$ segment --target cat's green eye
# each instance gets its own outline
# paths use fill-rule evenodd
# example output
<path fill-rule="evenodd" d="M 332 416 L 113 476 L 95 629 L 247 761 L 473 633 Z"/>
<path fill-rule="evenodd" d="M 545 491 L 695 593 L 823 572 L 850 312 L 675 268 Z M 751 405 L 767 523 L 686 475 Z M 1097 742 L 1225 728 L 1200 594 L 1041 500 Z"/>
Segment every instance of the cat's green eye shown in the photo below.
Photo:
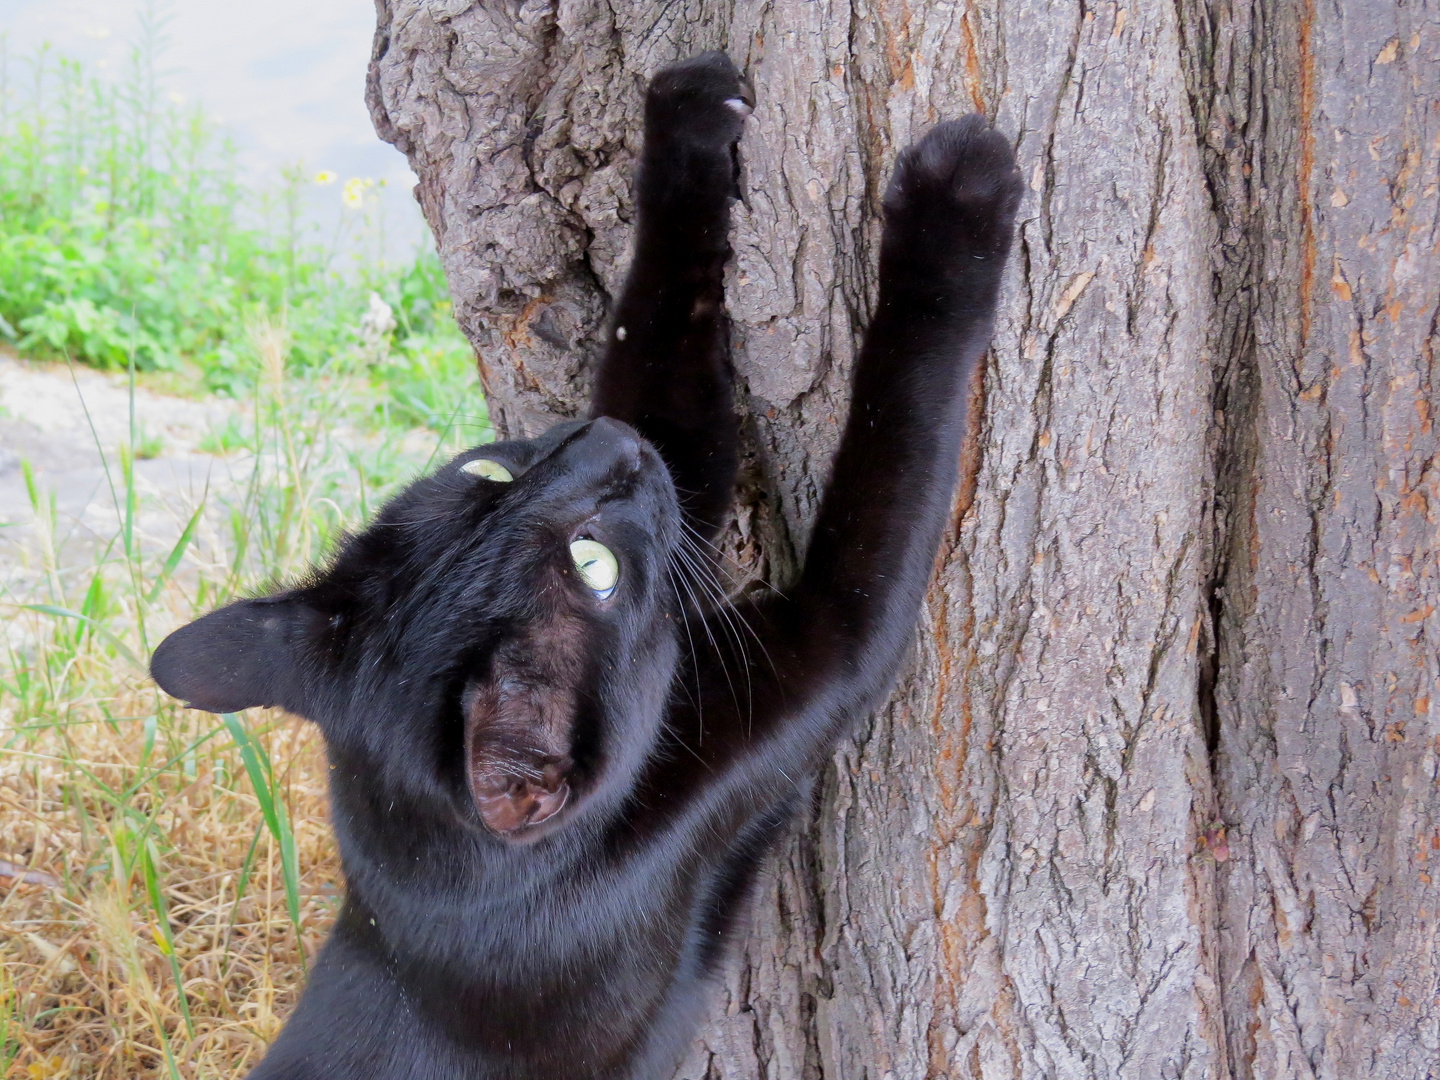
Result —
<path fill-rule="evenodd" d="M 581 577 L 599 599 L 606 599 L 613 593 L 618 577 L 618 563 L 612 552 L 599 542 L 589 539 L 582 539 L 571 542 L 570 551 L 575 565 Z"/>
<path fill-rule="evenodd" d="M 477 476 L 497 482 L 507 483 L 513 481 L 513 476 L 507 468 L 495 461 L 482 458 L 477 458 L 466 462 L 460 466 L 460 471 L 473 476 Z"/>

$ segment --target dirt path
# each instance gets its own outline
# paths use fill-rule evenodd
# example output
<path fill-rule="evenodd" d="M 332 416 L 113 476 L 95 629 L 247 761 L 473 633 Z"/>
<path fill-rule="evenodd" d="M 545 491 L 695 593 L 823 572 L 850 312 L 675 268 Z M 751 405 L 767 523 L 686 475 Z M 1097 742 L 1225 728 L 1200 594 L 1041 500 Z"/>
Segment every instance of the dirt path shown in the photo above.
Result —
<path fill-rule="evenodd" d="M 10 352 L 0 351 L 0 523 L 0 581 L 12 585 L 35 570 L 32 541 L 37 524 L 21 466 L 28 463 L 42 500 L 54 497 L 57 537 L 65 566 L 115 537 L 120 519 L 111 481 L 122 499 L 119 447 L 129 442 L 132 395 L 126 378 L 84 368 L 19 360 Z M 140 496 L 137 517 L 138 533 L 146 545 L 172 545 L 209 484 L 212 490 L 237 483 L 248 470 L 248 461 L 221 457 L 198 450 L 203 438 L 240 410 L 235 403 L 218 399 L 199 401 L 165 395 L 137 387 L 133 394 L 135 428 L 154 455 L 135 463 L 136 488 Z"/>

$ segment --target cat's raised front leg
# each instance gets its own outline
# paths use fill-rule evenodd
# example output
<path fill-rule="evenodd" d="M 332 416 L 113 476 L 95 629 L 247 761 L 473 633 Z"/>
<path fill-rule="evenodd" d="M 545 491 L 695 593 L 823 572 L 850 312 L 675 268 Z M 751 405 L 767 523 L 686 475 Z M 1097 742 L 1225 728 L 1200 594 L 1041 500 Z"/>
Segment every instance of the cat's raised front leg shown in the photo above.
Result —
<path fill-rule="evenodd" d="M 656 446 L 669 467 L 688 520 L 708 538 L 717 527 L 730 499 L 736 465 L 737 436 L 723 299 L 723 267 L 728 255 L 729 202 L 736 186 L 735 147 L 753 98 L 727 55 L 712 51 L 661 71 L 652 82 L 646 98 L 644 145 L 636 183 L 637 226 L 633 261 L 610 327 L 606 351 L 597 380 L 591 415 L 615 417 L 632 425 Z"/>
<path fill-rule="evenodd" d="M 1003 270 L 1023 184 L 1009 143 L 978 115 L 940 124 L 899 156 L 885 199 L 878 302 L 855 372 L 850 412 L 798 585 L 789 604 L 791 645 L 804 659 L 801 678 L 844 689 L 845 710 L 868 710 L 888 693 L 903 652 L 912 635 L 953 497 L 972 377 L 990 339 Z M 790 695 L 804 699 L 819 689 L 796 684 Z"/>
<path fill-rule="evenodd" d="M 709 789 L 705 799 L 739 824 L 819 767 L 854 720 L 884 700 L 914 629 L 955 490 L 971 379 L 988 344 L 1006 255 L 1011 244 L 1022 182 L 1010 147 L 979 115 L 940 125 L 900 155 L 885 200 L 878 304 L 856 365 L 850 412 L 799 581 L 784 597 L 765 597 L 738 610 L 756 633 L 745 674 L 725 669 L 719 657 L 701 670 L 700 711 L 676 710 L 675 727 L 701 764 L 693 790 Z M 734 612 L 713 616 L 712 634 L 719 638 Z"/>

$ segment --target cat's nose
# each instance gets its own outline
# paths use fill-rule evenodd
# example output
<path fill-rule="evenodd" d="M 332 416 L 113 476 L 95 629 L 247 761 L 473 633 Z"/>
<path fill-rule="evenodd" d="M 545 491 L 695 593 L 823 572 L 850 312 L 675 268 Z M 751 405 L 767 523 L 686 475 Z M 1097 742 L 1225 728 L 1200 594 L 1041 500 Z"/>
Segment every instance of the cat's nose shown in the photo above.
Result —
<path fill-rule="evenodd" d="M 554 499 L 591 499 L 600 494 L 632 487 L 649 464 L 659 464 L 655 452 L 633 428 L 618 420 L 602 417 L 577 427 L 540 463 L 526 474 L 532 478 L 532 486 L 545 489 Z"/>
<path fill-rule="evenodd" d="M 594 465 L 611 471 L 617 468 L 633 473 L 639 470 L 642 458 L 642 440 L 635 430 L 621 421 L 606 416 L 595 419 L 585 430 L 579 450 Z"/>

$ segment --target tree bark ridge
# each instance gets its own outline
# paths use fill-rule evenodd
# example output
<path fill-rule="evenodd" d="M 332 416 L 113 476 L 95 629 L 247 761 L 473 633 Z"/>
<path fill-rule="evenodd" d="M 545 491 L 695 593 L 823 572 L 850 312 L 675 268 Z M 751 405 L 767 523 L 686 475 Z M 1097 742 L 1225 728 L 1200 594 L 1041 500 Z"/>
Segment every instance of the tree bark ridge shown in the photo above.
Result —
<path fill-rule="evenodd" d="M 1222 873 L 1221 935 L 1227 1030 L 1236 1077 L 1430 1076 L 1440 1060 L 1437 1025 L 1436 890 L 1425 867 L 1440 847 L 1436 792 L 1435 496 L 1437 448 L 1430 419 L 1435 405 L 1437 101 L 1440 42 L 1434 10 L 1365 2 L 1334 9 L 1297 1 L 1259 6 L 1253 42 L 1275 43 L 1238 58 L 1211 142 L 1223 147 L 1222 130 L 1241 151 L 1229 169 L 1232 204 L 1250 232 L 1231 277 L 1255 299 L 1237 362 L 1247 384 L 1225 416 L 1239 464 L 1222 493 L 1225 570 L 1218 580 L 1217 779 L 1233 857 Z"/>

